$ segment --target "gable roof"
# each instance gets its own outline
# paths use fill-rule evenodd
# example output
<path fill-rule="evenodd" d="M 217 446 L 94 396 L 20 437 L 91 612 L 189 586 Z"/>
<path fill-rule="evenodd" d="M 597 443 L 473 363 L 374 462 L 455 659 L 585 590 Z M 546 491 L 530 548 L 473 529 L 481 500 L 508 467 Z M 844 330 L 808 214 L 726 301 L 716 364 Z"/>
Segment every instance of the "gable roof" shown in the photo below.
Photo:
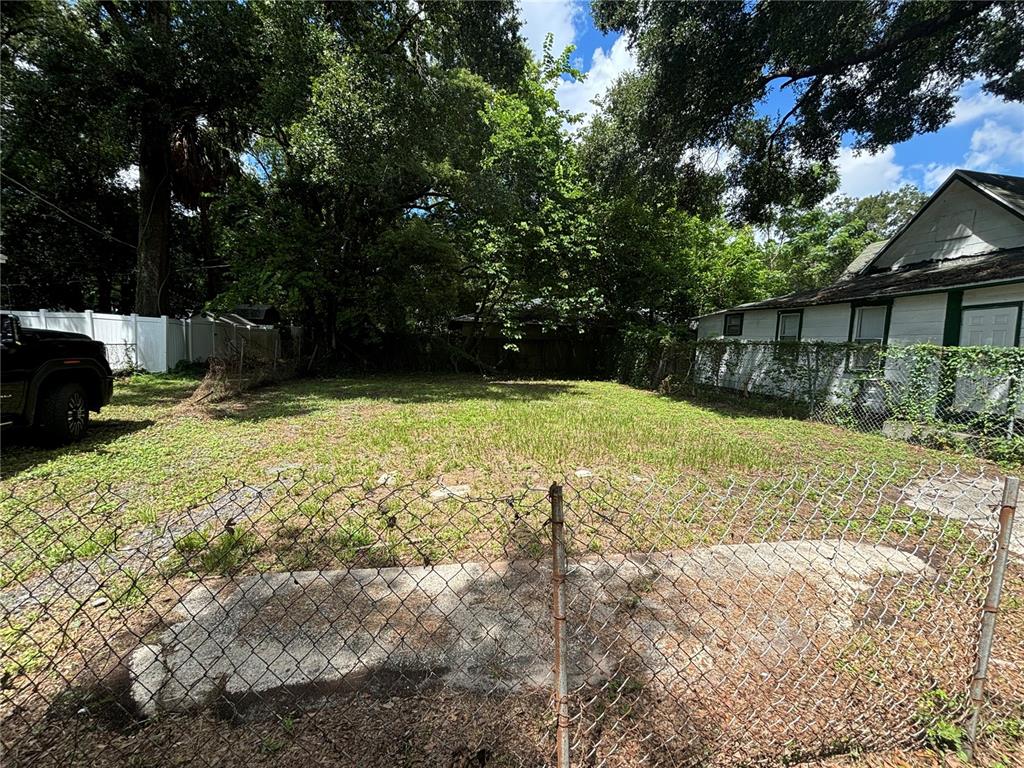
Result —
<path fill-rule="evenodd" d="M 918 211 L 906 222 L 898 230 L 860 271 L 865 272 L 882 257 L 885 253 L 944 192 L 954 181 L 958 180 L 1022 219 L 1024 219 L 1024 177 L 985 173 L 963 169 L 956 169 L 935 191 Z"/>
<path fill-rule="evenodd" d="M 733 311 L 810 306 L 873 299 L 884 299 L 957 287 L 1024 282 L 1024 247 L 956 259 L 930 262 L 926 265 L 915 264 L 911 267 L 884 272 L 861 274 L 844 281 L 839 281 L 823 288 L 796 292 L 711 313 L 702 317 Z"/>
<path fill-rule="evenodd" d="M 1024 218 L 1024 177 L 964 170 L 959 170 L 955 172 L 972 181 L 975 187 L 1020 216 Z"/>
<path fill-rule="evenodd" d="M 854 277 L 870 264 L 881 250 L 888 243 L 887 239 L 870 243 L 863 248 L 850 264 L 846 267 L 838 278 L 839 281 L 850 279 Z"/>

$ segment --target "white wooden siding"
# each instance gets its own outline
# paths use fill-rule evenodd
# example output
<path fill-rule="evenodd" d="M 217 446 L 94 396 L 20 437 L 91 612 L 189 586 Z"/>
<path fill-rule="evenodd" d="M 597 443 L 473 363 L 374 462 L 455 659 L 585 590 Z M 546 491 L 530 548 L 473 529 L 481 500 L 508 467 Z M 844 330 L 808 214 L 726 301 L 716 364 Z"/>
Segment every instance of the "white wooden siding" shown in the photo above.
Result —
<path fill-rule="evenodd" d="M 698 324 L 697 335 L 699 339 L 716 338 L 723 338 L 724 314 L 716 314 L 700 318 Z"/>
<path fill-rule="evenodd" d="M 1024 221 L 984 195 L 957 179 L 894 241 L 876 265 L 882 267 L 900 266 L 921 261 L 952 258 L 989 252 L 997 249 L 1024 246 Z"/>
<path fill-rule="evenodd" d="M 895 344 L 941 344 L 943 340 L 947 295 L 945 291 L 894 298 L 890 319 L 889 342 Z M 815 341 L 846 342 L 848 338 L 850 317 L 850 303 L 838 303 L 803 308 L 802 340 Z M 963 306 L 1008 302 L 1024 301 L 1024 283 L 964 290 Z M 749 310 L 744 313 L 743 336 L 733 338 L 752 340 L 775 340 L 778 309 L 763 310 Z M 699 320 L 698 338 L 723 338 L 724 312 Z M 1024 318 L 1022 318 L 1022 337 L 1024 337 Z"/>
<path fill-rule="evenodd" d="M 913 296 L 899 297 L 894 299 L 890 317 L 889 344 L 941 344 L 943 339 L 947 293 L 933 293 Z"/>
<path fill-rule="evenodd" d="M 1024 301 L 1024 284 L 1015 284 L 964 290 L 963 302 L 964 306 L 995 303 Z"/>
<path fill-rule="evenodd" d="M 807 307 L 803 309 L 801 340 L 846 342 L 848 337 L 850 304 L 846 303 Z M 727 337 L 746 340 L 775 341 L 776 335 L 779 309 L 750 310 L 744 311 L 743 331 L 740 337 Z M 698 339 L 723 338 L 724 326 L 724 313 L 700 319 L 698 327 Z"/>
<path fill-rule="evenodd" d="M 803 310 L 803 322 L 801 334 L 801 340 L 812 341 L 847 342 L 849 333 L 850 309 L 850 303 L 810 306 Z"/>
<path fill-rule="evenodd" d="M 744 312 L 742 336 L 730 338 L 771 341 L 775 339 L 777 315 L 777 310 L 772 309 L 768 310 L 749 310 Z M 699 321 L 698 332 L 698 338 L 724 338 L 724 312 L 703 318 Z"/>

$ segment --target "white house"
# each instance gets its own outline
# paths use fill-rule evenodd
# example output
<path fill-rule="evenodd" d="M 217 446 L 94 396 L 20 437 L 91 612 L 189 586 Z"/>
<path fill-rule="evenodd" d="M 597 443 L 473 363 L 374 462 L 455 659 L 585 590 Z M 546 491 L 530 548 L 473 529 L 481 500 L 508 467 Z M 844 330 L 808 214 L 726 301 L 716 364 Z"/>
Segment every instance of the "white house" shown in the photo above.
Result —
<path fill-rule="evenodd" d="M 763 341 L 788 340 L 906 344 L 929 343 L 946 346 L 1020 346 L 1024 298 L 1024 177 L 956 170 L 913 217 L 887 242 L 871 244 L 847 269 L 839 279 L 824 288 L 798 292 L 733 307 L 697 318 L 699 339 L 726 338 Z"/>

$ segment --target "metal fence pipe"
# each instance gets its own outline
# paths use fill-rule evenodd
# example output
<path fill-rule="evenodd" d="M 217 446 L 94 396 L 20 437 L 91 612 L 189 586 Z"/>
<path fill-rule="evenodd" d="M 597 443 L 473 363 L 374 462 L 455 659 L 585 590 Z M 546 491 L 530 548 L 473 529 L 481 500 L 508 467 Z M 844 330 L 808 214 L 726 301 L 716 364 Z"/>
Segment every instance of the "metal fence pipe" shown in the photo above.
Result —
<path fill-rule="evenodd" d="M 1007 564 L 1012 530 L 1019 489 L 1019 478 L 1007 477 L 1005 481 L 999 515 L 999 526 L 995 559 L 983 610 L 977 660 L 970 690 L 972 713 L 967 727 L 968 757 L 972 759 L 977 737 L 977 731 L 983 704 L 988 665 L 994 641 L 994 631 Z"/>
<path fill-rule="evenodd" d="M 556 745 L 557 768 L 566 768 L 570 766 L 567 660 L 566 596 L 565 591 L 566 559 L 564 533 L 563 490 L 561 485 L 554 483 L 549 490 L 551 507 L 552 573 L 552 601 L 554 629 L 554 653 L 555 705 L 557 716 Z"/>

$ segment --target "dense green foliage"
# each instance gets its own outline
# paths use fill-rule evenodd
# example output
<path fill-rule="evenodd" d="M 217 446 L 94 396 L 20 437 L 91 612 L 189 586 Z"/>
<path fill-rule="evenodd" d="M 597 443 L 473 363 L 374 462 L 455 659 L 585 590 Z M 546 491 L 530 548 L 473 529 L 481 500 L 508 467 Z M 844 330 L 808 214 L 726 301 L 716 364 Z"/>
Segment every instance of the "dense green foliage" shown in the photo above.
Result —
<path fill-rule="evenodd" d="M 736 192 L 734 210 L 746 220 L 768 224 L 777 207 L 812 206 L 835 189 L 835 163 L 842 139 L 853 135 L 855 147 L 875 151 L 943 126 L 951 120 L 959 86 L 974 78 L 982 79 L 984 90 L 1015 102 L 1024 98 L 1020 54 L 1024 30 L 1024 3 L 904 2 L 893 0 L 818 3 L 750 2 L 654 2 L 650 0 L 597 0 L 592 8 L 599 27 L 628 32 L 638 53 L 639 72 L 622 80 L 610 99 L 611 131 L 627 138 L 613 144 L 617 156 L 605 157 L 604 166 L 625 165 L 647 185 L 651 179 L 670 184 L 683 175 L 692 181 L 674 188 L 685 205 L 703 204 L 709 185 L 728 183 Z M 756 109 L 773 93 L 789 94 L 791 106 L 787 113 L 771 116 Z M 706 154 L 715 148 L 727 154 L 726 162 L 708 167 Z"/>
<path fill-rule="evenodd" d="M 570 64 L 571 49 L 533 60 L 521 38 L 514 2 L 435 2 L 155 2 L 119 0 L 39 0 L 10 6 L 2 16 L 2 229 L 6 256 L 2 303 L 14 306 L 179 314 L 201 308 L 268 302 L 308 330 L 312 349 L 361 361 L 385 340 L 437 335 L 454 315 L 469 313 L 504 326 L 514 343 L 523 312 L 562 327 L 682 324 L 698 313 L 832 281 L 871 241 L 889 236 L 924 198 L 913 187 L 857 201 L 839 198 L 808 208 L 831 184 L 817 166 L 808 173 L 817 191 L 780 196 L 770 227 L 739 223 L 727 204 L 750 180 L 710 172 L 651 149 L 648 118 L 660 114 L 669 135 L 679 126 L 651 107 L 658 51 L 649 22 L 636 29 L 642 71 L 623 78 L 593 122 L 579 130 L 554 96 L 560 80 L 582 76 Z M 629 13 L 653 12 L 644 4 L 625 4 L 614 11 L 599 7 L 598 20 L 632 29 Z M 745 18 L 746 11 L 724 6 L 694 11 L 715 38 L 715 18 Z M 682 157 L 714 166 L 712 130 L 705 141 L 686 145 Z M 771 35 L 757 49 L 783 44 Z M 733 163 L 735 148 L 718 160 Z"/>
<path fill-rule="evenodd" d="M 777 293 L 821 287 L 838 277 L 869 243 L 886 240 L 922 206 L 927 197 L 914 187 L 908 185 L 894 192 L 884 192 L 860 199 L 841 198 L 805 211 L 787 211 L 779 217 L 774 238 L 766 246 L 769 261 L 775 271 L 772 280 L 772 292 Z"/>

